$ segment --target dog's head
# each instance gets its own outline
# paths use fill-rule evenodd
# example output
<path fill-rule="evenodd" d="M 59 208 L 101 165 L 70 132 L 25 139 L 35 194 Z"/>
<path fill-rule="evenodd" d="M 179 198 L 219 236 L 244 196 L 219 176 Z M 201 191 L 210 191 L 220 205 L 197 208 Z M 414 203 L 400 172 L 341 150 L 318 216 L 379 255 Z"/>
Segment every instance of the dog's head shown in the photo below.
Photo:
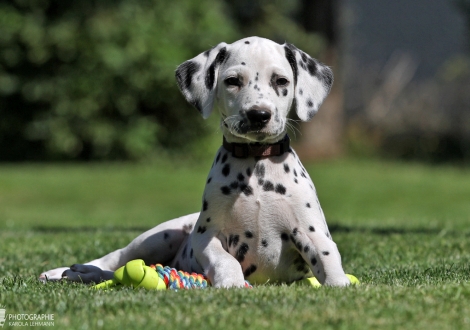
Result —
<path fill-rule="evenodd" d="M 294 102 L 298 117 L 304 121 L 310 120 L 315 114 L 329 92 L 333 82 L 333 75 L 330 69 L 291 44 L 281 45 L 267 39 L 256 37 L 250 37 L 230 44 L 222 43 L 181 64 L 176 71 L 178 85 L 187 101 L 198 109 L 205 119 L 209 116 L 215 104 L 219 106 L 221 117 L 221 127 L 225 136 L 229 142 L 274 142 L 282 138 L 286 130 L 287 115 Z"/>

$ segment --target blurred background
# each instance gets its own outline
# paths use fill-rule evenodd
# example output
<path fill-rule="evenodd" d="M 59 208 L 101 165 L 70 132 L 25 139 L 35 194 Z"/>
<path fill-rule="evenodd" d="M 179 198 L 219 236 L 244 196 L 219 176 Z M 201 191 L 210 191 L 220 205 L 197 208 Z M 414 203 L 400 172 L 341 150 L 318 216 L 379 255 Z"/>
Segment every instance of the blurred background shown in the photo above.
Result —
<path fill-rule="evenodd" d="M 245 0 L 173 0 L 99 0 L 64 1 L 60 0 L 2 0 L 0 4 L 0 161 L 14 162 L 35 161 L 148 160 L 163 157 L 210 157 L 221 141 L 217 115 L 205 122 L 183 99 L 175 83 L 174 72 L 178 64 L 223 41 L 230 43 L 242 37 L 257 35 L 282 43 L 287 41 L 332 67 L 335 74 L 334 88 L 315 119 L 308 123 L 300 123 L 294 137 L 298 152 L 307 160 L 347 156 L 374 156 L 425 161 L 468 164 L 470 157 L 470 0 L 293 0 L 289 1 Z"/>

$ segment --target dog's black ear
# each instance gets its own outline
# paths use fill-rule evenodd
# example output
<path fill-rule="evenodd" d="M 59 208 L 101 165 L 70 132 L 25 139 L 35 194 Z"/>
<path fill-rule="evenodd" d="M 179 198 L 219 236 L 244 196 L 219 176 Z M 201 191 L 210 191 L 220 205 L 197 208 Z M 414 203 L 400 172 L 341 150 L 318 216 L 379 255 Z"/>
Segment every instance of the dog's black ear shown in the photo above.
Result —
<path fill-rule="evenodd" d="M 316 113 L 329 92 L 333 83 L 333 74 L 330 68 L 326 66 L 291 44 L 287 43 L 283 45 L 285 50 L 285 55 L 293 71 L 295 87 L 295 97 L 296 111 L 299 118 L 304 121 L 310 120 Z"/>
<path fill-rule="evenodd" d="M 185 62 L 178 66 L 175 74 L 178 86 L 187 101 L 198 109 L 205 119 L 211 114 L 216 94 L 218 71 L 220 64 L 226 60 L 227 54 L 227 43 L 221 43 L 216 46 L 200 54 L 194 58 Z"/>

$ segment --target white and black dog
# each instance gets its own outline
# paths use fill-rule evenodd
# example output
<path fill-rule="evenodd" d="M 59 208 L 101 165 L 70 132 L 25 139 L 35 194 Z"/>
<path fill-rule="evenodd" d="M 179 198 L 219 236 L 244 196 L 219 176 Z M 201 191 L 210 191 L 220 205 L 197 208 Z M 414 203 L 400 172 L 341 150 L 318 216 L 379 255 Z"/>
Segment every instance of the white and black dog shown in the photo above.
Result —
<path fill-rule="evenodd" d="M 311 120 L 332 86 L 333 78 L 331 70 L 291 44 L 280 44 L 258 37 L 250 37 L 230 44 L 222 43 L 181 64 L 176 71 L 178 85 L 187 101 L 198 109 L 205 119 L 210 115 L 214 106 L 218 105 L 224 141 L 217 153 L 207 179 L 200 212 L 165 222 L 135 238 L 128 246 L 85 264 L 50 270 L 39 275 L 41 280 L 57 280 L 65 278 L 76 281 L 97 282 L 111 278 L 114 271 L 134 259 L 143 259 L 148 263 L 159 263 L 186 271 L 206 274 L 214 287 L 244 287 L 245 279 L 253 283 L 290 283 L 313 275 L 324 285 L 345 286 L 351 283 L 342 269 L 340 254 L 330 234 L 312 182 L 293 149 L 289 145 L 289 139 L 286 134 L 287 115 L 291 107 L 295 107 L 298 117 L 304 121 Z"/>

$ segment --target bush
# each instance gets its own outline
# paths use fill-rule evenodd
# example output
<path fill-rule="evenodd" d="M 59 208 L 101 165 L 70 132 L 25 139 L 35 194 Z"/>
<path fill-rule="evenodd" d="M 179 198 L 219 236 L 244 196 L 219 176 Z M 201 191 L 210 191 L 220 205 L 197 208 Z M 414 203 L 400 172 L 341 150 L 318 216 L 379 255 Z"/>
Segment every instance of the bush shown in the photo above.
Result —
<path fill-rule="evenodd" d="M 135 1 L 131 0 L 107 1 L 16 0 L 0 3 L 0 135 L 0 160 L 67 159 L 142 159 L 160 150 L 188 150 L 208 134 L 208 127 L 182 98 L 175 83 L 174 72 L 177 65 L 223 40 L 228 42 L 238 38 L 220 3 L 215 0 L 187 0 L 169 1 L 155 0 Z"/>

